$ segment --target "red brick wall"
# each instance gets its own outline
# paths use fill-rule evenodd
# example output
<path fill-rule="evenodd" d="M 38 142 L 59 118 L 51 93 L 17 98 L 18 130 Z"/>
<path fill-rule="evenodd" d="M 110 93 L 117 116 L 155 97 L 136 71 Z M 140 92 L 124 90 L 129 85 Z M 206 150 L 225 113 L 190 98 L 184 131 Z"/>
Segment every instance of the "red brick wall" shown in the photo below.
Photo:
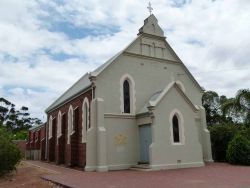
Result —
<path fill-rule="evenodd" d="M 31 137 L 31 133 L 32 134 L 30 130 L 28 133 L 28 139 L 26 143 L 26 150 L 30 150 L 31 146 L 30 148 Z"/>
<path fill-rule="evenodd" d="M 71 145 L 70 144 L 66 144 L 65 157 L 65 163 L 67 166 L 71 166 Z"/>
<path fill-rule="evenodd" d="M 26 144 L 26 140 L 14 140 L 12 141 L 16 144 L 20 151 L 23 157 L 24 155 L 25 157 Z"/>
<path fill-rule="evenodd" d="M 46 147 L 45 149 L 46 145 L 46 141 L 45 138 L 41 140 L 41 160 L 45 160 L 45 151 Z"/>
<path fill-rule="evenodd" d="M 49 139 L 48 150 L 49 161 L 53 161 L 52 162 L 56 160 L 55 158 L 56 156 L 56 132 L 57 120 L 55 117 L 52 121 L 52 137 Z"/>
<path fill-rule="evenodd" d="M 51 115 L 53 118 L 57 118 L 60 109 L 62 116 L 62 131 L 63 135 L 60 137 L 59 141 L 54 150 L 50 146 L 54 144 L 50 141 L 48 145 L 52 149 L 48 149 L 48 157 L 50 153 L 54 152 L 56 162 L 59 163 L 63 163 L 63 161 L 66 165 L 73 166 L 75 165 L 84 167 L 86 162 L 86 144 L 81 144 L 82 138 L 82 107 L 84 98 L 87 97 L 89 101 L 89 103 L 91 103 L 92 97 L 92 91 L 90 90 L 83 94 L 82 94 L 76 98 L 60 107 L 52 112 L 48 113 L 48 121 Z M 74 125 L 76 132 L 71 137 L 71 143 L 67 145 L 67 141 L 68 117 L 68 111 L 71 104 L 73 108 L 74 109 L 78 108 L 77 112 L 78 114 L 77 121 L 75 114 L 73 121 L 74 121 Z M 65 118 L 63 121 L 63 115 L 65 112 Z M 75 113 L 77 111 L 74 111 L 74 115 Z M 64 124 L 64 128 L 63 130 L 63 126 Z M 55 137 L 56 138 L 56 134 Z"/>
<path fill-rule="evenodd" d="M 78 153 L 79 157 L 79 161 L 78 165 L 81 167 L 85 167 L 86 163 L 86 143 L 80 143 L 79 146 L 79 152 Z"/>
<path fill-rule="evenodd" d="M 46 137 L 45 132 L 45 128 L 46 124 L 43 124 L 45 125 L 41 128 L 41 132 L 40 136 L 41 140 Z"/>
<path fill-rule="evenodd" d="M 41 160 L 45 160 L 45 144 L 46 146 L 45 136 L 46 124 L 43 124 L 42 126 L 36 129 L 30 130 L 29 129 L 28 135 L 28 139 L 25 145 L 26 145 L 26 151 L 33 150 L 40 150 L 41 156 Z M 30 156 L 25 156 L 28 158 L 33 158 Z M 27 153 L 31 154 L 31 152 L 29 152 Z"/>
<path fill-rule="evenodd" d="M 34 132 L 35 138 L 35 144 L 34 149 L 36 150 L 40 150 L 40 140 L 41 140 L 40 136 L 41 130 L 39 130 L 41 129 L 37 130 Z"/>
<path fill-rule="evenodd" d="M 26 145 L 27 150 L 34 150 L 35 148 L 35 133 L 33 131 L 29 131 L 29 138 L 27 139 L 29 139 Z"/>

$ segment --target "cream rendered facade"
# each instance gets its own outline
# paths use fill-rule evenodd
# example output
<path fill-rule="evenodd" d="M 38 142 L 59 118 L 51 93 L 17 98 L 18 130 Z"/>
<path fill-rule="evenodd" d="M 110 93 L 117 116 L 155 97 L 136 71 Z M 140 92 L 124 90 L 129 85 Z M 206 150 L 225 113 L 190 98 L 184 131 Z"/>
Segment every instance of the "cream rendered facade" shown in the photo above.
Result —
<path fill-rule="evenodd" d="M 162 29 L 159 27 L 158 22 L 154 15 L 150 15 L 144 22 L 144 25 L 140 29 L 137 38 L 126 48 L 96 70 L 90 73 L 89 77 L 93 92 L 93 99 L 91 102 L 91 107 L 90 118 L 91 126 L 86 133 L 86 162 L 85 171 L 102 171 L 126 169 L 138 164 L 138 162 L 148 162 L 148 168 L 154 170 L 204 166 L 204 161 L 212 161 L 210 135 L 206 125 L 205 111 L 201 103 L 202 89 L 175 53 L 167 42 Z M 130 113 L 124 113 L 124 97 L 123 84 L 126 79 L 129 84 L 129 93 Z M 174 142 L 173 121 L 175 115 L 178 120 L 179 142 Z M 144 148 L 143 141 L 147 142 Z M 148 137 L 144 139 L 143 136 Z"/>

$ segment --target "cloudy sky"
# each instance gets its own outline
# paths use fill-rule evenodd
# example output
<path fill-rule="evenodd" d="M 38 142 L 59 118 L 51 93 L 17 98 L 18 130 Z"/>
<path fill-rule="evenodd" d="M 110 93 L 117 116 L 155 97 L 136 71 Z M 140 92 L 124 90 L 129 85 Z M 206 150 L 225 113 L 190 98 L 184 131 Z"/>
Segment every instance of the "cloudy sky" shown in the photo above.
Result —
<path fill-rule="evenodd" d="M 149 1 L 141 0 L 114 0 L 30 0 L 0 0 L 0 97 L 4 97 L 19 106 L 23 105 L 28 106 L 33 117 L 43 118 L 45 108 L 86 72 L 94 69 L 127 45 L 135 38 L 139 28 L 143 25 L 143 21 L 149 14 L 146 8 Z M 207 90 L 212 90 L 230 97 L 234 95 L 238 89 L 250 87 L 250 0 L 152 0 L 153 12 L 164 31 L 168 41 L 200 84 Z"/>

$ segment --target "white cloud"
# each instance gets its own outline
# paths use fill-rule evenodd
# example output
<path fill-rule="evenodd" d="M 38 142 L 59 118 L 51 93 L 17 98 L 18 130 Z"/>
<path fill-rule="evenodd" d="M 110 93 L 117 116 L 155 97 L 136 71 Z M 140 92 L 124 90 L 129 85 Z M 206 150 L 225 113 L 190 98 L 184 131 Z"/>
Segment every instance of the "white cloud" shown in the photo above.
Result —
<path fill-rule="evenodd" d="M 87 71 L 93 70 L 98 65 L 104 62 L 131 42 L 136 35 L 144 20 L 148 15 L 146 1 L 120 1 L 108 0 L 104 2 L 100 0 L 84 1 L 77 0 L 67 1 L 57 1 L 39 0 L 35 1 L 1 0 L 0 5 L 0 94 L 17 104 L 29 106 L 32 114 L 41 117 L 44 109 L 57 97 Z M 249 38 L 250 18 L 250 2 L 246 0 L 229 0 L 225 1 L 199 0 L 188 1 L 170 0 L 155 0 L 151 2 L 160 25 L 164 30 L 168 40 L 174 49 L 193 74 L 200 84 L 208 90 L 214 90 L 232 97 L 238 89 L 249 88 L 250 82 L 249 74 L 250 70 L 249 54 L 250 44 Z M 70 36 L 62 29 L 55 31 L 50 29 L 53 24 L 62 22 L 68 23 L 82 30 L 98 26 L 117 29 L 114 33 L 107 33 L 100 35 L 87 35 L 77 39 Z M 57 60 L 52 56 L 64 54 L 73 56 L 62 60 Z"/>

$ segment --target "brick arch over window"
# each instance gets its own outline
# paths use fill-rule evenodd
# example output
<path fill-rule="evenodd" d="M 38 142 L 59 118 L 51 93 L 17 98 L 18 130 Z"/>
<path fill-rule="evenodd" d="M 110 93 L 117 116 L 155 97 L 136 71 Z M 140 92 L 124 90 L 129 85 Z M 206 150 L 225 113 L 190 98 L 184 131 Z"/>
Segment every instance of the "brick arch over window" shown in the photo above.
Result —
<path fill-rule="evenodd" d="M 67 140 L 67 144 L 70 144 L 70 136 L 74 133 L 73 124 L 73 108 L 71 104 L 68 111 L 68 133 L 67 137 L 68 135 Z"/>
<path fill-rule="evenodd" d="M 135 114 L 136 108 L 135 104 L 136 100 L 135 95 L 136 91 L 135 90 L 135 82 L 131 75 L 127 74 L 125 74 L 121 77 L 120 82 L 120 98 L 121 104 L 120 109 L 122 114 L 123 113 Z"/>
<path fill-rule="evenodd" d="M 184 121 L 182 113 L 177 109 L 174 109 L 170 114 L 169 118 L 170 128 L 170 134 L 171 132 L 170 140 L 173 145 L 183 145 L 185 144 L 184 127 Z"/>
<path fill-rule="evenodd" d="M 91 128 L 90 127 L 90 114 L 89 101 L 87 97 L 85 97 L 83 102 L 82 109 L 82 143 L 86 142 L 87 138 L 87 129 Z"/>

